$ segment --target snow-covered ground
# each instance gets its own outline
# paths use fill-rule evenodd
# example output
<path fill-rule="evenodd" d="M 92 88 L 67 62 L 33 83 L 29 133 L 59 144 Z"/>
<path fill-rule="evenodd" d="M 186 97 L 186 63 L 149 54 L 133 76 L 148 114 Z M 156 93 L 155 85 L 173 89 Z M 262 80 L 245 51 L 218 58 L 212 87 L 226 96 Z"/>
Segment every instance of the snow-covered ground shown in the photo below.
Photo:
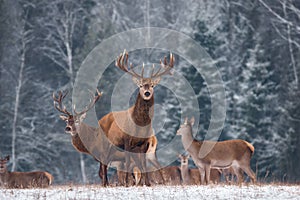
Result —
<path fill-rule="evenodd" d="M 207 186 L 165 186 L 143 187 L 112 187 L 104 188 L 100 186 L 92 185 L 86 186 L 53 186 L 47 189 L 0 189 L 0 200 L 10 200 L 14 199 L 23 200 L 28 200 L 32 199 L 37 200 L 49 199 L 53 200 L 66 199 L 78 200 L 87 199 L 125 199 L 127 200 L 132 199 L 136 200 L 141 199 L 211 199 L 260 199 L 264 200 L 269 199 L 275 199 L 279 200 L 284 199 L 300 199 L 300 185 L 289 186 L 271 185 L 267 185 L 259 186 L 255 185 L 245 186 L 211 185 Z"/>

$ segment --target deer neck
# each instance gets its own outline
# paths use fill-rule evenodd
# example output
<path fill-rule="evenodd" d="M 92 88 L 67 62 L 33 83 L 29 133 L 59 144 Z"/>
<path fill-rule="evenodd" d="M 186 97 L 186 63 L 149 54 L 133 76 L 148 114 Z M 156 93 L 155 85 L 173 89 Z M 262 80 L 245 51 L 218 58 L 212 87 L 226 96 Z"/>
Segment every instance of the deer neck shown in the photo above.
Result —
<path fill-rule="evenodd" d="M 3 187 L 7 182 L 8 178 L 9 177 L 11 172 L 10 172 L 6 170 L 5 172 L 0 173 L 0 188 L 2 184 Z"/>
<path fill-rule="evenodd" d="M 181 165 L 181 174 L 184 185 L 185 184 L 189 183 L 190 177 L 190 175 L 189 171 L 188 166 L 186 163 L 185 165 Z"/>
<path fill-rule="evenodd" d="M 154 96 L 150 97 L 152 98 L 148 100 L 144 100 L 139 93 L 133 108 L 132 118 L 136 125 L 137 124 L 139 126 L 146 126 L 150 124 L 151 123 L 151 119 L 153 115 L 154 111 Z"/>
<path fill-rule="evenodd" d="M 72 135 L 72 143 L 76 150 L 78 150 L 80 152 L 85 153 L 89 153 L 88 149 L 87 149 L 83 143 L 82 139 L 81 141 L 81 136 L 88 136 L 89 134 L 92 135 L 92 133 L 89 133 L 88 130 L 89 130 L 93 127 L 91 127 L 84 123 L 82 123 L 81 122 L 80 127 L 76 134 Z M 80 130 L 80 134 L 79 132 Z"/>
<path fill-rule="evenodd" d="M 195 145 L 196 142 L 193 137 L 192 132 L 192 128 L 191 125 L 187 131 L 186 129 L 186 132 L 182 134 L 182 141 L 184 149 L 190 153 L 192 157 L 197 155 L 199 151 L 199 145 Z M 197 143 L 200 143 L 200 148 L 202 144 L 202 142 L 201 141 L 197 141 Z"/>

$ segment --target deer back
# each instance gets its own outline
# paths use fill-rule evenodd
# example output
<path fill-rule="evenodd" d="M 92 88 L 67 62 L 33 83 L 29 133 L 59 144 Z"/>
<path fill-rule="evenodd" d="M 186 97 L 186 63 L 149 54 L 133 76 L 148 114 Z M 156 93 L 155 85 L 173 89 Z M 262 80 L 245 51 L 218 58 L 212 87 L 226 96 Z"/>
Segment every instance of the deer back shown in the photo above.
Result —
<path fill-rule="evenodd" d="M 48 187 L 53 181 L 53 176 L 47 172 L 39 171 L 35 171 L 37 172 L 10 172 L 7 178 L 7 181 L 6 186 L 9 188 L 25 188 L 44 187 Z"/>
<path fill-rule="evenodd" d="M 213 148 L 204 159 L 205 160 L 209 161 L 213 160 L 217 160 L 222 161 L 222 160 L 226 161 L 239 160 L 246 154 L 251 155 L 253 154 L 254 148 L 252 145 L 247 142 L 243 140 L 228 140 L 226 141 L 216 142 Z"/>

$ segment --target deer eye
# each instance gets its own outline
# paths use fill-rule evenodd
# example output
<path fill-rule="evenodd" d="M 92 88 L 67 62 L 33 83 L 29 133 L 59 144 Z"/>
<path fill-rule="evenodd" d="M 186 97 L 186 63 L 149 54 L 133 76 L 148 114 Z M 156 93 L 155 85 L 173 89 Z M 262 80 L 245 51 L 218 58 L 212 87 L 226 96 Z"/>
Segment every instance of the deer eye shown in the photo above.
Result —
<path fill-rule="evenodd" d="M 140 88 L 144 87 L 142 86 L 144 85 L 139 85 Z"/>

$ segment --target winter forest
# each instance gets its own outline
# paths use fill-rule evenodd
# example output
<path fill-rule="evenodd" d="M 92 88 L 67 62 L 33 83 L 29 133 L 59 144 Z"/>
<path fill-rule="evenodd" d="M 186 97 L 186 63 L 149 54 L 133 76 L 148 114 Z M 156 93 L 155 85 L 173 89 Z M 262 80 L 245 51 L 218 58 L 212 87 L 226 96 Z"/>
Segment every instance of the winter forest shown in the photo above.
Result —
<path fill-rule="evenodd" d="M 177 31 L 190 37 L 205 49 L 217 67 L 224 84 L 226 99 L 226 118 L 219 140 L 224 140 L 237 138 L 247 140 L 256 148 L 250 167 L 256 172 L 258 180 L 266 182 L 276 181 L 292 183 L 300 181 L 300 82 L 300 1 L 294 0 L 151 0 L 26 0 L 0 0 L 0 156 L 10 155 L 9 171 L 20 171 L 45 170 L 54 175 L 56 184 L 77 183 L 99 183 L 98 171 L 99 165 L 91 156 L 77 152 L 72 145 L 70 135 L 65 134 L 65 122 L 59 118 L 59 113 L 53 107 L 52 93 L 60 90 L 72 92 L 78 70 L 89 53 L 98 45 L 113 35 L 137 28 L 150 27 L 159 27 Z M 187 79 L 197 98 L 200 112 L 198 131 L 194 133 L 197 139 L 205 138 L 210 121 L 212 103 L 205 79 L 196 71 L 195 67 L 175 53 L 176 61 L 174 69 Z M 155 101 L 164 109 L 155 109 L 155 116 L 164 115 L 164 125 L 155 131 L 158 139 L 158 149 L 163 148 L 175 137 L 178 128 L 182 122 L 181 107 L 173 92 L 159 85 L 155 89 Z M 98 119 L 112 110 L 111 95 L 117 81 L 124 73 L 115 67 L 113 62 L 106 69 L 97 87 L 104 94 L 95 106 Z M 135 51 L 131 61 L 135 63 L 147 62 L 147 55 L 139 60 L 138 55 L 146 52 L 142 50 Z M 180 92 L 180 96 L 188 102 L 190 98 L 185 92 L 184 86 L 174 82 Z M 150 55 L 151 59 L 158 62 L 161 57 L 170 53 L 166 51 L 161 54 Z M 71 94 L 67 98 L 67 105 L 71 110 L 72 104 Z M 171 165 L 179 165 L 180 161 L 176 160 Z M 110 56 L 117 58 L 118 54 Z M 131 98 L 136 98 L 136 92 Z M 110 174 L 115 171 L 110 168 Z M 124 109 L 130 106 L 124 105 Z"/>

